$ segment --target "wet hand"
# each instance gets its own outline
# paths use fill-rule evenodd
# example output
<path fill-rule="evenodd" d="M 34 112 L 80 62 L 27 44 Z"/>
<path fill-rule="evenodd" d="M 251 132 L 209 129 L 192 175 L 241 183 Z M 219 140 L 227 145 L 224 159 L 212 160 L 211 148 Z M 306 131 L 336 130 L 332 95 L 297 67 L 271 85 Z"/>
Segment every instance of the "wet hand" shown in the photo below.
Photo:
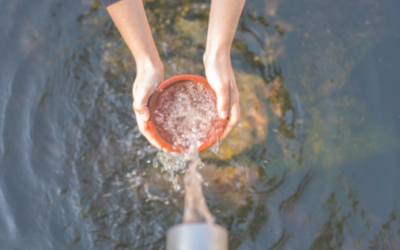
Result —
<path fill-rule="evenodd" d="M 132 89 L 134 102 L 133 103 L 133 107 L 140 132 L 142 133 L 151 144 L 161 150 L 163 149 L 161 144 L 155 140 L 151 132 L 147 122 L 149 121 L 150 117 L 150 112 L 148 106 L 148 101 L 150 97 L 156 90 L 156 89 L 163 80 L 163 67 L 161 63 L 157 65 L 150 64 L 138 67 L 138 73 L 134 83 L 133 90 Z"/>
<path fill-rule="evenodd" d="M 211 59 L 209 58 L 205 59 L 205 67 L 206 75 L 207 79 L 211 86 L 217 94 L 217 103 L 219 116 L 223 119 L 229 119 L 224 132 L 220 138 L 220 139 L 224 139 L 238 122 L 240 118 L 239 93 L 236 83 L 235 78 L 231 64 L 230 58 L 228 57 L 217 56 Z"/>

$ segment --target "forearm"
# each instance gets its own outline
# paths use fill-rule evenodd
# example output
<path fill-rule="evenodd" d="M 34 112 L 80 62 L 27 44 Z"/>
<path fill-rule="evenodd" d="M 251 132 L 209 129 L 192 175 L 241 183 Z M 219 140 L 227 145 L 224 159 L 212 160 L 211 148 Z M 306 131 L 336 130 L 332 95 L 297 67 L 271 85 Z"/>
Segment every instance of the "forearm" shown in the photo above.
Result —
<path fill-rule="evenodd" d="M 143 5 L 142 0 L 123 0 L 125 1 L 120 1 L 108 6 L 107 9 L 110 15 L 134 57 L 139 70 L 150 65 L 160 65 L 161 61 L 154 42 Z"/>
<path fill-rule="evenodd" d="M 227 57 L 226 59 L 230 59 L 230 54 L 231 46 L 236 30 L 238 23 L 245 1 L 246 0 L 212 0 L 211 7 L 210 17 L 208 29 L 207 39 L 206 50 L 204 57 L 205 64 L 209 60 L 216 56 Z"/>

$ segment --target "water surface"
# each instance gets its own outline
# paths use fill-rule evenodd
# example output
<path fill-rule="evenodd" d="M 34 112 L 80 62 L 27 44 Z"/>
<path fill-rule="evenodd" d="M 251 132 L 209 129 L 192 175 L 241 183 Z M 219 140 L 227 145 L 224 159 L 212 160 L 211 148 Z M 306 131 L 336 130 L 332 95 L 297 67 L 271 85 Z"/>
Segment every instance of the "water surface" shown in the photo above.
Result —
<path fill-rule="evenodd" d="M 203 187 L 207 203 L 217 222 L 228 229 L 230 249 L 394 249 L 400 245 L 400 139 L 400 72 L 397 67 L 400 63 L 400 3 L 395 0 L 373 1 L 346 0 L 331 1 L 309 0 L 248 0 L 242 15 L 232 50 L 232 61 L 241 97 L 241 122 L 221 145 L 218 153 L 204 152 L 202 156 L 204 164 L 201 170 L 205 183 Z M 55 0 L 45 1 L 12 0 L 3 2 L 0 11 L 0 205 L 0 240 L 3 249 L 164 249 L 167 229 L 183 220 L 183 173 L 159 162 L 157 153 L 139 133 L 132 110 L 131 88 L 136 74 L 133 59 L 106 11 L 94 0 L 68 1 Z M 145 1 L 145 5 L 156 43 L 165 67 L 165 77 L 186 73 L 204 75 L 203 59 L 210 2 L 181 0 Z"/>

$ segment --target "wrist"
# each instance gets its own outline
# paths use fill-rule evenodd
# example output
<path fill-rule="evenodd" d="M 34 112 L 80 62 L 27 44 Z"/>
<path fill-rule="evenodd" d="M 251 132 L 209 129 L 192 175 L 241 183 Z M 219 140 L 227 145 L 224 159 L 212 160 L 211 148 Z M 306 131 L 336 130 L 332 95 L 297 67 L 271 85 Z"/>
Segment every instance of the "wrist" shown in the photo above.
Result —
<path fill-rule="evenodd" d="M 225 47 L 227 46 L 217 49 L 212 49 L 214 48 L 208 49 L 207 47 L 206 51 L 203 56 L 203 62 L 205 66 L 213 64 L 219 62 L 230 62 L 230 47 Z"/>
<path fill-rule="evenodd" d="M 163 71 L 163 65 L 161 60 L 158 56 L 156 57 L 146 57 L 138 59 L 135 58 L 137 70 L 139 72 L 143 72 L 149 70 Z"/>

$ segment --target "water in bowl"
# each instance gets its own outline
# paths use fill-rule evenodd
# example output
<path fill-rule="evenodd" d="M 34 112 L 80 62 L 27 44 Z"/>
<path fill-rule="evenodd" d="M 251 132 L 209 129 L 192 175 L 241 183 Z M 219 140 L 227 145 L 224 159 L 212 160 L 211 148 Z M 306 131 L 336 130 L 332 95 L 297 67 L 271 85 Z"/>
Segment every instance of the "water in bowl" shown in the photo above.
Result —
<path fill-rule="evenodd" d="M 182 81 L 171 85 L 164 89 L 159 96 L 155 104 L 154 113 L 154 121 L 159 134 L 164 140 L 173 145 L 174 148 L 188 149 L 190 145 L 189 136 L 193 137 L 198 147 L 199 147 L 213 136 L 223 129 L 223 125 L 218 115 L 216 104 L 216 97 L 212 90 L 205 87 L 201 84 L 190 81 Z"/>

